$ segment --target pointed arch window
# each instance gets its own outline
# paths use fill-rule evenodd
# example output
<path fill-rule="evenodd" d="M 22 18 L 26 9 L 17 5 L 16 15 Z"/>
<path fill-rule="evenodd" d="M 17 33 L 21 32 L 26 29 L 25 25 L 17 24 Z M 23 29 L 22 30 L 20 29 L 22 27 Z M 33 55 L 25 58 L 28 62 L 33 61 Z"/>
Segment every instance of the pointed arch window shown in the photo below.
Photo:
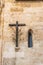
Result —
<path fill-rule="evenodd" d="M 33 46 L 32 41 L 32 31 L 33 30 L 29 29 L 28 34 L 28 47 L 32 47 Z"/>

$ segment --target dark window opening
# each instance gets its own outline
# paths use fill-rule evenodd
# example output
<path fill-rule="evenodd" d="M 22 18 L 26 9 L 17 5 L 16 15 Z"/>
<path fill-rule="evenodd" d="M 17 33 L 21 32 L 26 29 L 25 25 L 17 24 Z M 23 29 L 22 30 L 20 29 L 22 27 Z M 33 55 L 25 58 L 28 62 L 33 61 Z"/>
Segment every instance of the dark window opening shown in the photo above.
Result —
<path fill-rule="evenodd" d="M 32 47 L 33 46 L 32 43 L 32 31 L 31 28 L 28 32 L 28 47 Z"/>

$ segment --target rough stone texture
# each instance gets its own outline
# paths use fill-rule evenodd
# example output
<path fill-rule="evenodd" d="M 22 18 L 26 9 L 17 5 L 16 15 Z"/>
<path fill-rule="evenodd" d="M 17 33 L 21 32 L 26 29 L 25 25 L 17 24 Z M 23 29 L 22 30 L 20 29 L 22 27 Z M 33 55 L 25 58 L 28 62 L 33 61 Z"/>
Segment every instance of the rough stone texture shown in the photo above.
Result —
<path fill-rule="evenodd" d="M 37 3 L 33 2 L 15 2 L 11 0 L 6 0 L 5 2 L 5 6 L 2 13 L 2 20 L 1 24 L 2 32 L 0 30 L 1 33 L 0 34 L 2 38 L 3 50 L 3 58 L 2 56 L 3 61 L 3 65 L 24 65 L 22 64 L 27 65 L 43 65 L 43 2 L 35 2 Z M 10 25 L 8 24 L 15 23 L 17 22 L 15 21 L 19 21 L 19 23 L 25 23 L 26 25 L 26 26 L 22 28 L 23 27 L 19 27 L 20 30 L 21 28 L 20 34 L 22 31 L 22 35 L 19 35 L 19 40 L 21 37 L 20 43 L 19 41 L 19 46 L 20 48 L 17 53 L 15 50 L 15 43 L 13 39 L 14 37 L 15 39 L 15 32 L 16 34 L 14 26 L 13 28 L 8 26 Z M 32 29 L 33 31 L 32 35 L 33 33 L 33 47 L 32 48 L 28 48 L 28 41 L 27 40 L 28 34 L 27 34 L 29 29 Z M 0 53 L 1 55 L 1 51 Z"/>
<path fill-rule="evenodd" d="M 15 65 L 15 61 L 14 63 L 15 59 L 13 58 L 8 59 L 10 58 L 4 58 L 4 61 L 3 59 L 4 64 L 2 65 Z"/>

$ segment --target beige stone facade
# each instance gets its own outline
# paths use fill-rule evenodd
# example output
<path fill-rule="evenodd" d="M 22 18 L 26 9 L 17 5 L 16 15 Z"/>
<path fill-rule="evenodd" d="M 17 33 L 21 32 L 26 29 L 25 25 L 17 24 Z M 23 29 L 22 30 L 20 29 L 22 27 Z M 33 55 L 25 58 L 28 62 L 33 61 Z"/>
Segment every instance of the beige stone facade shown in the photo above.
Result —
<path fill-rule="evenodd" d="M 0 11 L 1 12 L 0 25 L 0 65 L 43 65 L 43 2 L 42 1 L 36 2 L 19 2 L 12 0 L 5 0 L 4 4 L 4 8 L 2 8 L 2 12 Z M 16 51 L 15 42 L 15 37 L 16 39 L 15 32 L 16 34 L 15 29 L 16 31 L 15 27 L 10 27 L 9 24 L 15 24 L 16 22 L 17 20 L 19 24 L 22 23 L 23 24 L 24 23 L 27 25 L 24 27 L 19 27 L 19 49 L 20 50 Z M 31 29 L 32 29 L 33 33 L 32 33 L 33 47 L 32 48 L 28 48 L 28 30 Z M 1 10 L 1 6 L 0 8 Z M 21 34 L 23 35 L 20 35 Z"/>

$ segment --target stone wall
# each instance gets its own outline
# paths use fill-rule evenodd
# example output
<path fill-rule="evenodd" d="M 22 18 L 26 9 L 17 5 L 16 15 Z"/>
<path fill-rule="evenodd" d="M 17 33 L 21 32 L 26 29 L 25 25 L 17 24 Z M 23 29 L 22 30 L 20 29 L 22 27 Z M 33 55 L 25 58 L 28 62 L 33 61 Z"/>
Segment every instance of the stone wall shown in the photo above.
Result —
<path fill-rule="evenodd" d="M 2 57 L 2 64 L 5 65 L 24 65 L 22 64 L 27 65 L 43 65 L 43 2 L 16 2 L 15 0 L 15 2 L 11 0 L 6 0 L 5 3 L 5 5 L 2 12 L 1 18 L 2 18 L 1 24 L 0 28 L 1 26 L 1 32 L 0 30 L 1 34 L 0 32 L 1 38 L 0 40 L 2 40 L 1 44 L 4 44 L 0 46 L 4 46 L 2 48 L 2 54 L 3 52 Z M 23 24 L 24 23 L 27 25 L 24 27 L 19 27 L 19 32 L 20 30 L 19 34 L 19 46 L 16 50 L 15 43 L 15 39 L 14 41 L 15 37 L 15 32 L 16 34 L 15 29 L 16 31 L 15 27 L 10 27 L 9 24 L 16 23 L 17 20 L 19 24 L 22 23 Z M 33 33 L 32 32 L 33 46 L 32 48 L 28 48 L 28 40 L 27 42 L 28 38 L 28 30 L 31 29 L 32 29 Z M 22 34 L 21 36 L 20 34 L 21 32 Z"/>

